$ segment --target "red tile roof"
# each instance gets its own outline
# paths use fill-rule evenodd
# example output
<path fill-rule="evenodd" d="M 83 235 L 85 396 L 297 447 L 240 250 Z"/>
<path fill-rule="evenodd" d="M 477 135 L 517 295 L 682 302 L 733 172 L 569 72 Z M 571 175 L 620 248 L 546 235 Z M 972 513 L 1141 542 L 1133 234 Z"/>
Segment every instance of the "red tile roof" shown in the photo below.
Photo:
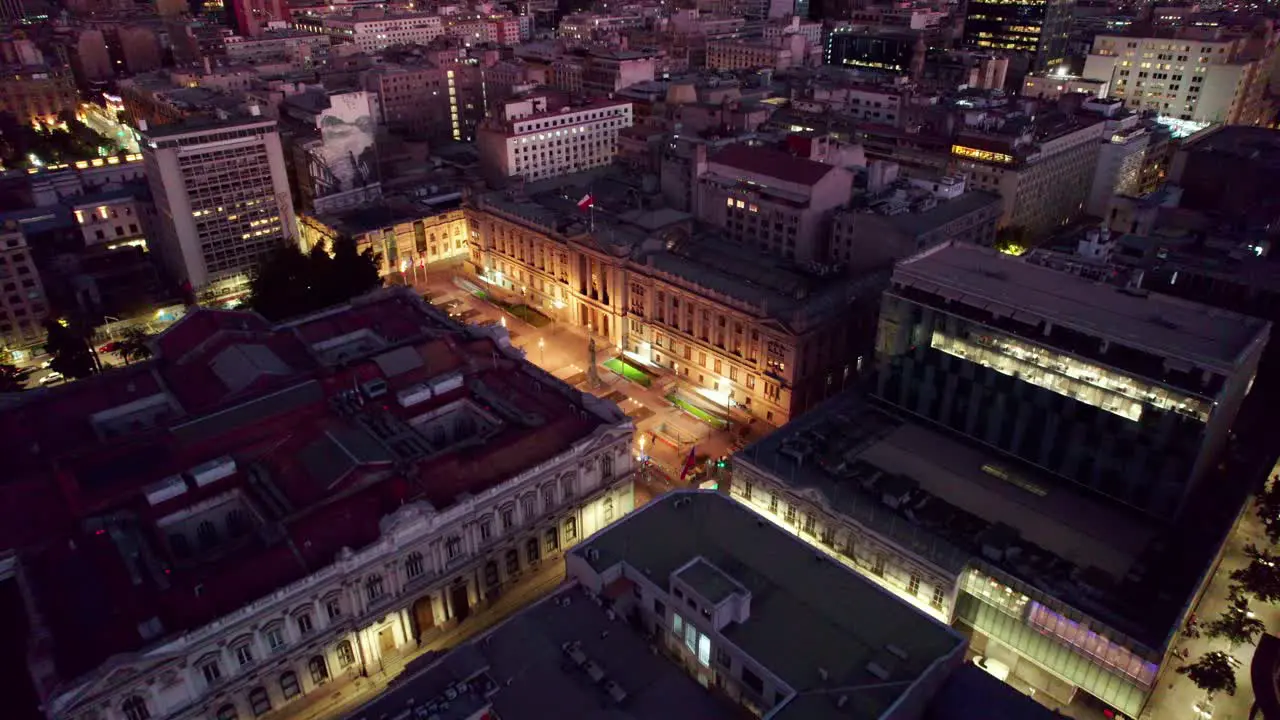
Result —
<path fill-rule="evenodd" d="M 194 312 L 159 339 L 156 359 L 49 392 L 37 392 L 0 412 L 0 428 L 20 451 L 6 458 L 7 474 L 0 482 L 0 552 L 16 548 L 24 569 L 23 580 L 39 610 L 32 618 L 50 633 L 49 653 L 63 682 L 94 668 L 113 655 L 143 648 L 139 626 L 155 618 L 167 635 L 199 627 L 331 563 L 343 547 L 357 549 L 379 538 L 379 521 L 406 502 L 424 500 L 441 509 L 465 494 L 476 494 L 568 449 L 605 420 L 577 408 L 571 394 L 536 390 L 534 378 L 486 337 L 473 336 L 405 291 L 386 291 L 381 299 L 273 330 L 239 313 Z M 387 378 L 389 393 L 360 412 L 384 409 L 406 419 L 471 394 L 470 384 L 407 410 L 395 403 L 396 392 L 434 376 L 460 370 L 521 411 L 538 414 L 543 422 L 526 425 L 510 421 L 486 446 L 455 449 L 426 459 L 402 477 L 389 460 L 365 456 L 336 480 L 313 477 L 302 452 L 346 431 L 376 456 L 377 441 L 361 435 L 358 419 L 340 416 L 328 400 L 381 373 L 372 361 L 325 368 L 313 357 L 307 345 L 366 328 L 383 337 L 388 347 L 411 343 L 425 360 L 424 366 Z M 222 495 L 246 498 L 282 533 L 251 532 L 195 561 L 175 556 L 158 521 L 176 511 Z M 217 353 L 238 343 L 265 344 L 288 366 L 288 372 L 230 395 L 209 367 Z M 119 437 L 99 438 L 86 415 L 161 394 L 171 399 L 171 408 L 154 427 L 139 426 Z M 220 457 L 235 458 L 236 471 L 201 488 L 187 478 L 185 493 L 152 506 L 143 495 L 149 486 Z M 120 535 L 138 539 L 159 564 L 131 569 L 118 545 Z M 261 483 L 273 484 L 286 504 L 262 496 Z M 249 482 L 251 465 L 260 479 Z"/>
<path fill-rule="evenodd" d="M 748 173 L 770 177 L 786 182 L 809 186 L 816 184 L 834 169 L 833 166 L 803 158 L 796 157 L 785 152 L 771 148 L 734 144 L 723 149 L 710 158 L 710 162 L 724 165 Z"/>

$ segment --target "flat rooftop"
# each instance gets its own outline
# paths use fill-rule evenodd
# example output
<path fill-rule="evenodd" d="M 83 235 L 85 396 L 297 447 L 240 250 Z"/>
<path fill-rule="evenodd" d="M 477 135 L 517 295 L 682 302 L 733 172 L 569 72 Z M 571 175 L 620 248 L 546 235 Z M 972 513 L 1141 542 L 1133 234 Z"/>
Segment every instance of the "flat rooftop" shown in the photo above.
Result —
<path fill-rule="evenodd" d="M 504 720 L 542 720 L 546 718 L 572 718 L 576 720 L 614 720 L 621 718 L 661 720 L 746 720 L 752 716 L 743 709 L 701 687 L 694 678 L 662 654 L 653 652 L 649 640 L 587 597 L 580 586 L 570 583 L 554 594 L 525 609 L 472 642 L 452 651 L 419 675 L 405 681 L 354 716 L 351 720 L 373 720 L 397 716 L 411 699 L 416 707 L 426 707 L 462 682 L 467 689 L 436 714 L 440 720 L 466 720 L 488 710 Z M 584 670 L 569 662 L 563 646 L 577 642 L 583 655 L 602 669 L 606 676 L 595 683 Z M 612 700 L 604 687 L 612 680 L 627 694 L 622 704 Z"/>
<path fill-rule="evenodd" d="M 1134 583 L 1146 581 L 1141 570 L 1161 543 L 1163 530 L 1150 519 L 1011 458 L 988 451 L 948 433 L 898 418 L 852 392 L 840 395 L 735 454 L 734 465 L 748 467 L 802 494 L 818 494 L 833 510 L 940 569 L 958 575 L 973 563 L 986 563 L 1069 604 L 1088 608 L 1089 613 L 1152 647 L 1158 646 L 1168 628 L 1162 603 L 1134 604 Z M 984 556 L 983 549 L 998 537 L 1022 549 L 1013 560 L 995 562 Z M 1077 580 L 1084 576 L 1098 593 L 1086 595 Z M 883 500 L 888 495 L 904 499 L 896 510 Z M 1171 602 L 1179 605 L 1184 598 L 1175 592 Z"/>
<path fill-rule="evenodd" d="M 749 618 L 725 626 L 720 632 L 728 641 L 795 690 L 770 716 L 784 720 L 876 719 L 898 701 L 928 669 L 962 651 L 966 643 L 958 633 L 919 612 L 861 576 L 724 495 L 711 491 L 674 492 L 640 509 L 571 551 L 578 559 L 600 574 L 623 563 L 625 574 L 642 574 L 664 586 L 673 573 L 687 573 L 702 563 L 729 578 L 751 594 Z M 838 707 L 825 688 L 874 685 L 850 696 L 844 707 Z M 877 677 L 867 668 L 874 662 L 888 677 Z"/>
<path fill-rule="evenodd" d="M 961 244 L 948 244 L 912 257 L 896 266 L 893 279 L 894 287 L 910 287 L 945 298 L 949 303 L 964 303 L 1025 324 L 1031 328 L 1042 322 L 1064 326 L 1094 337 L 1108 339 L 1167 358 L 1178 359 L 1230 375 L 1244 355 L 1267 341 L 1269 324 L 1262 320 L 1154 293 L 1142 295 L 1022 261 L 990 249 Z"/>

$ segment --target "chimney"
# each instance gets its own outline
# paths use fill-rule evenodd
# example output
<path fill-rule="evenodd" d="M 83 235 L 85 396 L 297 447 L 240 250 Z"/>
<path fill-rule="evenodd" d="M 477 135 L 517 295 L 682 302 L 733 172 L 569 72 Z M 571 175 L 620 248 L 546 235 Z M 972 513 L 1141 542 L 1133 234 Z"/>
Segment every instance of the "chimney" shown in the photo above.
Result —
<path fill-rule="evenodd" d="M 144 132 L 148 131 L 148 122 L 144 119 L 138 119 L 136 122 L 137 128 L 140 132 Z"/>
<path fill-rule="evenodd" d="M 255 102 L 248 105 L 248 111 L 251 116 L 256 117 L 261 116 L 261 109 L 259 105 Z"/>

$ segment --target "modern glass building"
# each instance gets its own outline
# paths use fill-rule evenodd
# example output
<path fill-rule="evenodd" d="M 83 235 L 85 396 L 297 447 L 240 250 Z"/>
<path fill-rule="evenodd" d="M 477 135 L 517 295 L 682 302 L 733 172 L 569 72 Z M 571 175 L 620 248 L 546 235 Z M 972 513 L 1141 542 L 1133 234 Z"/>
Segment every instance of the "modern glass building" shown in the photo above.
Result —
<path fill-rule="evenodd" d="M 1240 404 L 1250 387 L 1271 326 L 1265 321 L 1130 288 L 1112 286 L 973 246 L 945 245 L 900 263 L 882 303 L 877 339 L 878 373 L 874 393 L 883 401 L 1154 516 L 1171 517 L 1178 513 L 1189 491 L 1216 462 Z"/>
<path fill-rule="evenodd" d="M 1074 0 L 971 0 L 967 3 L 963 38 L 966 46 L 994 50 L 1004 50 L 1026 53 L 1032 58 L 1031 67 L 1032 72 L 1056 69 L 1065 62 L 1072 15 L 1075 4 Z"/>

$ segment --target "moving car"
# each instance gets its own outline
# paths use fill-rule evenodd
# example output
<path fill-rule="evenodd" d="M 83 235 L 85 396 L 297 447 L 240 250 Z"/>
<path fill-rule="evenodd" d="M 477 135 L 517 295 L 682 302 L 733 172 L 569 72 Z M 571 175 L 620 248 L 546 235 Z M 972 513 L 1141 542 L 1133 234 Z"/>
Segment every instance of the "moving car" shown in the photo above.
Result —
<path fill-rule="evenodd" d="M 98 348 L 99 353 L 111 353 L 116 351 L 119 347 L 119 343 L 116 341 L 111 341 Z"/>
<path fill-rule="evenodd" d="M 61 381 L 65 379 L 63 375 L 56 371 L 52 371 L 45 375 L 38 380 L 39 385 L 49 385 Z"/>

